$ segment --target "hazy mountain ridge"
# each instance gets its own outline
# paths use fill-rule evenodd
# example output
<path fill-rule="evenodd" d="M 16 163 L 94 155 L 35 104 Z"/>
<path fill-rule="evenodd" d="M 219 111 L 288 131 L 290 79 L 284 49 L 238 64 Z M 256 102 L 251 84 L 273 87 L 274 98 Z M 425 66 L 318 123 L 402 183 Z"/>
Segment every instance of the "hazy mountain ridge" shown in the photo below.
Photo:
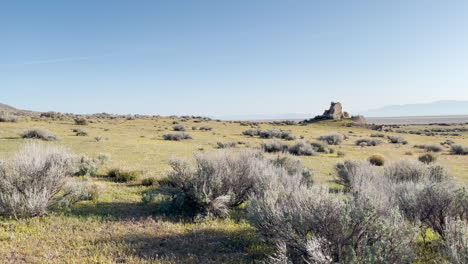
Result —
<path fill-rule="evenodd" d="M 410 116 L 434 116 L 457 115 L 468 115 L 468 101 L 446 100 L 441 101 L 437 101 L 429 103 L 416 104 L 394 105 L 385 106 L 381 108 L 373 109 L 360 113 L 367 117 L 387 117 Z"/>

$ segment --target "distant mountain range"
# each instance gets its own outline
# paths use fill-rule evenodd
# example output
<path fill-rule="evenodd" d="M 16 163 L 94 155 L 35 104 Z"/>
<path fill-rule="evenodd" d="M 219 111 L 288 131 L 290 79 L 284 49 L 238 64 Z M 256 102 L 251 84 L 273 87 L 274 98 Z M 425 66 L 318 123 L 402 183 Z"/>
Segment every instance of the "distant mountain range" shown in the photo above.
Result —
<path fill-rule="evenodd" d="M 468 115 L 468 101 L 444 100 L 442 101 L 437 101 L 429 103 L 417 104 L 392 105 L 366 111 L 361 113 L 363 115 L 367 117 L 388 117 L 411 116 L 430 116 L 463 115 Z"/>

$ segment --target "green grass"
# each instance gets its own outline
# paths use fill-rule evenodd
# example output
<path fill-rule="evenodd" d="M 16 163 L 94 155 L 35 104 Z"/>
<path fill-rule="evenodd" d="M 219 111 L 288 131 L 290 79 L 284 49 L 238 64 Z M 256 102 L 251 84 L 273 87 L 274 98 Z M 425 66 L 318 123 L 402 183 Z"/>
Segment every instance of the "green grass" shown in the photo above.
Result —
<path fill-rule="evenodd" d="M 139 184 L 142 179 L 149 177 L 163 179 L 168 168 L 167 161 L 174 156 L 191 159 L 194 151 L 217 151 L 216 142 L 241 141 L 246 143 L 235 148 L 253 147 L 258 149 L 263 139 L 241 135 L 243 130 L 250 128 L 236 123 L 210 121 L 199 123 L 177 121 L 187 127 L 207 125 L 213 127 L 213 131 L 188 130 L 194 139 L 177 142 L 163 140 L 162 135 L 172 130 L 172 119 L 168 118 L 157 119 L 117 120 L 99 120 L 86 126 L 89 136 L 76 136 L 72 129 L 79 128 L 73 121 L 31 121 L 21 120 L 17 123 L 0 123 L 0 155 L 6 157 L 17 150 L 25 141 L 18 136 L 20 132 L 33 127 L 43 127 L 57 135 L 60 140 L 46 144 L 60 144 L 74 152 L 96 158 L 101 153 L 109 153 L 112 159 L 98 171 L 98 176 L 91 179 L 104 187 L 104 192 L 97 201 L 84 201 L 77 204 L 68 212 L 62 213 L 56 212 L 44 217 L 16 220 L 0 219 L 0 263 L 250 263 L 263 258 L 272 249 L 260 241 L 255 231 L 240 217 L 236 220 L 220 220 L 204 222 L 188 222 L 159 214 L 155 204 L 144 205 L 141 201 L 141 194 L 151 188 Z M 316 173 L 315 183 L 333 186 L 333 165 L 344 159 L 366 159 L 373 154 L 379 153 L 385 157 L 386 163 L 403 158 L 417 159 L 424 151 L 412 147 L 417 144 L 437 144 L 450 138 L 458 144 L 468 145 L 467 132 L 460 137 L 435 136 L 431 137 L 391 133 L 385 135 L 401 135 L 409 141 L 408 145 L 402 146 L 386 143 L 373 147 L 354 146 L 354 141 L 361 137 L 367 138 L 374 132 L 363 128 L 343 126 L 345 122 L 325 121 L 304 126 L 275 126 L 268 124 L 260 124 L 261 129 L 277 128 L 291 131 L 297 137 L 304 136 L 304 140 L 314 141 L 318 137 L 335 131 L 350 136 L 341 146 L 333 146 L 335 153 L 309 157 L 300 157 L 306 166 Z M 447 148 L 438 157 L 438 162 L 448 167 L 457 181 L 468 184 L 468 156 L 449 155 Z M 137 180 L 126 183 L 117 183 L 104 176 L 108 170 L 117 167 L 142 172 Z M 98 135 L 109 139 L 98 143 L 94 140 Z M 345 152 L 345 157 L 337 157 L 337 151 Z M 403 155 L 409 151 L 413 152 L 412 156 Z"/>

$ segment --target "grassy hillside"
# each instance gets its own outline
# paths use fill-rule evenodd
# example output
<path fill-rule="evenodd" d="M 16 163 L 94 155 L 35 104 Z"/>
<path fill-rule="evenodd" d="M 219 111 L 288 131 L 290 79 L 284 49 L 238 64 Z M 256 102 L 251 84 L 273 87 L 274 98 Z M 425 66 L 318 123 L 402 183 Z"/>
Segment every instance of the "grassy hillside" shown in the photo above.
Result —
<path fill-rule="evenodd" d="M 38 127 L 45 128 L 58 136 L 59 140 L 46 144 L 60 144 L 75 153 L 96 157 L 101 153 L 110 153 L 110 162 L 99 169 L 98 176 L 91 178 L 105 189 L 97 201 L 84 201 L 77 204 L 69 211 L 31 219 L 1 219 L 0 224 L 0 263 L 214 263 L 247 263 L 261 259 L 272 250 L 262 242 L 256 232 L 240 215 L 231 219 L 200 222 L 188 222 L 173 216 L 164 216 L 155 204 L 146 205 L 141 203 L 141 194 L 150 188 L 140 185 L 141 179 L 148 177 L 163 178 L 168 168 L 167 162 L 172 157 L 192 158 L 192 153 L 198 151 L 217 151 L 217 142 L 239 141 L 237 148 L 258 148 L 262 142 L 272 140 L 242 135 L 243 131 L 251 127 L 237 123 L 210 121 L 196 123 L 192 120 L 183 122 L 180 118 L 146 118 L 133 120 L 118 119 L 110 120 L 95 120 L 87 126 L 78 126 L 71 120 L 21 120 L 16 123 L 0 123 L 0 156 L 8 157 L 26 141 L 18 136 L 25 129 Z M 384 135 L 400 135 L 410 142 L 406 145 L 392 144 L 383 139 L 384 143 L 374 147 L 361 147 L 354 144 L 355 140 L 369 137 L 374 131 L 359 127 L 346 127 L 342 121 L 324 121 L 308 125 L 275 126 L 271 124 L 259 124 L 262 129 L 276 128 L 290 131 L 299 139 L 314 141 L 317 137 L 333 132 L 337 132 L 347 135 L 348 139 L 338 146 L 333 146 L 335 153 L 301 157 L 305 166 L 313 170 L 317 184 L 333 186 L 333 165 L 345 159 L 365 159 L 374 154 L 381 154 L 388 161 L 404 158 L 415 159 L 425 151 L 412 146 L 424 144 L 438 144 L 448 139 L 468 146 L 468 132 L 460 132 L 461 136 L 426 136 L 410 134 L 390 133 Z M 438 161 L 449 168 L 456 180 L 461 183 L 468 183 L 468 156 L 450 155 L 445 147 L 443 152 L 439 154 Z M 111 182 L 105 175 L 109 169 L 118 167 L 142 171 L 142 175 L 135 181 L 124 183 Z M 180 141 L 164 141 L 162 135 L 171 131 L 174 120 L 186 126 L 193 139 Z M 76 136 L 72 129 L 86 129 L 89 136 Z M 192 130 L 192 126 L 211 126 L 213 131 Z M 425 127 L 403 127 L 402 130 L 421 130 Z M 344 153 L 344 157 L 337 155 L 338 151 Z M 95 137 L 103 139 L 98 142 Z"/>

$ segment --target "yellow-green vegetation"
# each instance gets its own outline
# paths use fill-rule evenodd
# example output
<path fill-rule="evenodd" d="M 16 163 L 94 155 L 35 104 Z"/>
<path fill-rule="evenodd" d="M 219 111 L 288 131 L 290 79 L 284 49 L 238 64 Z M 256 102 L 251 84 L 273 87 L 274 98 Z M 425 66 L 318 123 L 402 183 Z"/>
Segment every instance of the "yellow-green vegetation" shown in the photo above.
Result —
<path fill-rule="evenodd" d="M 31 139 L 23 139 L 19 134 L 32 128 L 44 128 L 57 136 L 57 140 L 44 144 L 58 144 L 67 148 L 72 152 L 98 160 L 106 156 L 106 162 L 102 162 L 95 176 L 85 176 L 102 187 L 103 192 L 97 199 L 79 202 L 66 212 L 53 212 L 45 216 L 18 220 L 1 218 L 0 223 L 0 263 L 247 263 L 264 258 L 273 249 L 263 244 L 255 230 L 243 219 L 241 211 L 231 219 L 196 222 L 180 220 L 176 217 L 162 215 L 153 203 L 145 204 L 141 201 L 142 194 L 153 187 L 141 185 L 142 180 L 148 181 L 147 185 L 157 184 L 157 180 L 164 179 L 169 168 L 168 161 L 173 157 L 192 159 L 192 153 L 198 151 L 219 151 L 218 142 L 237 142 L 233 148 L 260 148 L 262 142 L 269 142 L 273 140 L 243 135 L 243 131 L 252 127 L 232 122 L 183 120 L 179 118 L 148 117 L 134 120 L 120 119 L 92 119 L 86 126 L 87 136 L 77 136 L 73 130 L 81 127 L 72 120 L 56 120 L 47 119 L 29 120 L 21 119 L 17 122 L 0 123 L 0 155 L 5 158 L 17 151 L 24 142 Z M 332 170 L 336 163 L 345 159 L 365 160 L 375 153 L 385 156 L 385 163 L 401 159 L 415 159 L 426 151 L 412 146 L 417 145 L 432 145 L 451 140 L 461 145 L 468 145 L 468 132 L 460 132 L 458 136 L 437 134 L 430 136 L 389 132 L 381 132 L 386 135 L 403 136 L 409 143 L 405 145 L 388 143 L 386 138 L 382 138 L 383 143 L 372 147 L 356 146 L 355 141 L 361 138 L 368 138 L 375 132 L 363 127 L 345 126 L 350 121 L 322 121 L 306 125 L 277 125 L 262 123 L 255 127 L 263 130 L 278 129 L 289 131 L 299 140 L 314 142 L 318 137 L 336 132 L 345 135 L 346 139 L 339 145 L 330 146 L 335 151 L 321 152 L 317 155 L 300 157 L 305 167 L 314 171 L 314 183 L 336 187 Z M 458 183 L 468 183 L 468 155 L 450 155 L 450 146 L 444 146 L 438 157 L 438 163 L 447 167 Z M 174 120 L 186 127 L 211 127 L 212 130 L 187 130 L 193 139 L 178 141 L 163 140 L 163 135 L 172 132 Z M 115 168 L 124 168 L 128 172 L 138 172 L 129 176 L 129 182 L 117 183 L 107 176 L 109 171 Z M 416 127 L 407 126 L 398 130 L 421 130 L 438 126 Z M 295 141 L 283 141 L 291 146 Z M 98 140 L 94 138 L 105 138 L 108 140 Z M 416 155 L 407 156 L 410 152 Z"/>

